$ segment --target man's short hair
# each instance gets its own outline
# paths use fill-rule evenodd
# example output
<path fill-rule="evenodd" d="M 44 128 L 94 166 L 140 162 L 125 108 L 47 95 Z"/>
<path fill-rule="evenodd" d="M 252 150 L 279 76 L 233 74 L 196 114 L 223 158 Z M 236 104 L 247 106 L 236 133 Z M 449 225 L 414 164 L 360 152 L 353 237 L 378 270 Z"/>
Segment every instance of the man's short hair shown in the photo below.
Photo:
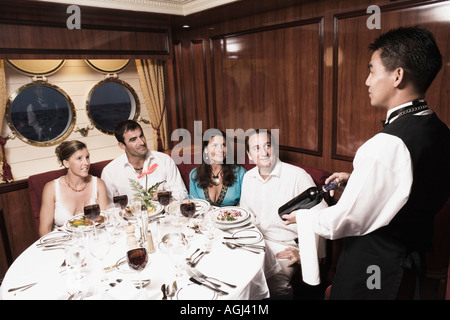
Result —
<path fill-rule="evenodd" d="M 143 133 L 142 127 L 136 121 L 132 120 L 125 120 L 120 122 L 116 125 L 116 126 L 114 130 L 114 134 L 118 142 L 125 144 L 124 139 L 124 133 L 129 131 L 133 131 L 139 128 Z"/>
<path fill-rule="evenodd" d="M 442 57 L 433 35 L 430 31 L 417 27 L 403 27 L 391 30 L 379 36 L 373 43 L 369 45 L 369 49 L 373 51 L 380 50 L 380 57 L 387 71 L 392 71 L 399 67 L 404 69 L 406 77 L 413 85 L 419 93 L 424 94 L 427 90 L 438 73 L 442 66 Z"/>

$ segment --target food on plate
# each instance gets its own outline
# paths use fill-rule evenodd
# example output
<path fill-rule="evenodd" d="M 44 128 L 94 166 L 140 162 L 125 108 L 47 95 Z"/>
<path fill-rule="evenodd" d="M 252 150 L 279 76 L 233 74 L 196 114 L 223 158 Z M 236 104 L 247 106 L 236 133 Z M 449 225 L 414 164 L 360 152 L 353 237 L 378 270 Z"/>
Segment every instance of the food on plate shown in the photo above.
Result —
<path fill-rule="evenodd" d="M 126 215 L 127 216 L 131 216 L 132 214 L 130 207 L 127 205 L 124 210 Z M 152 213 L 156 211 L 156 206 L 151 207 L 150 205 L 148 208 L 147 206 L 147 209 L 148 213 Z"/>
<path fill-rule="evenodd" d="M 239 219 L 242 215 L 241 211 L 234 209 L 223 209 L 225 210 L 221 210 L 217 216 L 217 220 L 222 221 L 235 221 Z"/>
<path fill-rule="evenodd" d="M 93 224 L 91 221 L 84 216 L 81 216 L 80 218 L 69 220 L 69 222 L 70 226 L 74 227 L 87 226 L 92 226 Z M 104 222 L 105 221 L 105 217 L 101 215 L 97 218 L 96 223 L 100 224 Z"/>

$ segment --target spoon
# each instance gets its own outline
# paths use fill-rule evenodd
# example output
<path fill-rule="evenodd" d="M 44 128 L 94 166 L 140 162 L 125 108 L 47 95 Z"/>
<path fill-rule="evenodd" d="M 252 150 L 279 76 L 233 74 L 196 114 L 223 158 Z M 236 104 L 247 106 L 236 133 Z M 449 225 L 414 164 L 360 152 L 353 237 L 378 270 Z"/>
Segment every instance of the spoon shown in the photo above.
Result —
<path fill-rule="evenodd" d="M 257 251 L 254 251 L 244 247 L 240 246 L 237 245 L 230 242 L 221 242 L 224 244 L 229 248 L 234 250 L 235 249 L 243 249 L 248 251 L 251 252 L 258 254 L 261 252 Z"/>
<path fill-rule="evenodd" d="M 200 249 L 201 248 L 197 248 L 197 250 L 193 253 L 192 254 L 190 257 L 186 258 L 187 261 L 191 261 L 193 257 Z"/>

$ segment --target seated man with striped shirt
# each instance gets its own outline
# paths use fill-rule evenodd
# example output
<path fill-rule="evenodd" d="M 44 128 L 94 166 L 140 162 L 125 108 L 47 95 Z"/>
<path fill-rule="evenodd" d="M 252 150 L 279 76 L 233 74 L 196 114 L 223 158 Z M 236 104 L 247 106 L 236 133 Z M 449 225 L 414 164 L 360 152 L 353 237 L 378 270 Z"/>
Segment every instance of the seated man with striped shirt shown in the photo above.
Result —
<path fill-rule="evenodd" d="M 270 131 L 259 129 L 249 133 L 246 140 L 246 147 L 249 158 L 257 165 L 245 174 L 243 180 L 240 206 L 244 208 L 250 212 L 254 222 L 264 236 L 267 248 L 266 255 L 275 254 L 278 262 L 273 270 L 265 270 L 270 292 L 271 299 L 292 299 L 294 294 L 290 283 L 293 276 L 299 269 L 299 256 L 297 240 L 297 228 L 292 225 L 284 225 L 278 214 L 278 208 L 308 188 L 316 185 L 310 175 L 300 168 L 283 162 L 278 158 L 275 146 L 275 142 Z M 318 256 L 322 258 L 325 254 L 325 242 L 321 241 L 322 245 Z M 318 209 L 327 207 L 327 202 L 323 201 L 315 207 Z"/>

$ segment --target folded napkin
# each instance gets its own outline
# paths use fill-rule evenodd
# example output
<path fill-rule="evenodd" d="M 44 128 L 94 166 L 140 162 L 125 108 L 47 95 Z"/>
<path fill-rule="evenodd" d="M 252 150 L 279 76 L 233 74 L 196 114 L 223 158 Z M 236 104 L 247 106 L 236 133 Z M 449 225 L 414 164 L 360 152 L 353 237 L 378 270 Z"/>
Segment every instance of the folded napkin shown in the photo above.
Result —
<path fill-rule="evenodd" d="M 297 210 L 296 215 L 298 234 L 299 249 L 302 268 L 302 273 L 303 281 L 310 285 L 316 285 L 320 284 L 320 272 L 319 268 L 318 257 L 319 235 L 316 234 L 313 229 L 313 223 L 314 215 L 308 210 Z"/>

